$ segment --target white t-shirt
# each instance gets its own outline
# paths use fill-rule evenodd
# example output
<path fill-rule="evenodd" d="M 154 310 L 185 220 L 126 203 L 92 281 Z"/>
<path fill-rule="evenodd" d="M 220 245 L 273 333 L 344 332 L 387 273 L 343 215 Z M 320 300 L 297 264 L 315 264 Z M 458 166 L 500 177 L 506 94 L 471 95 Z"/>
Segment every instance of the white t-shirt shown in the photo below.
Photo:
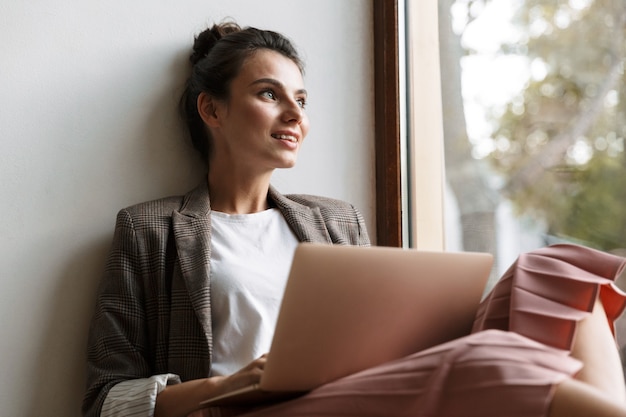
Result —
<path fill-rule="evenodd" d="M 211 312 L 213 323 L 213 359 L 211 375 L 228 375 L 237 371 L 269 350 L 284 289 L 298 240 L 278 209 L 271 209 L 258 213 L 239 215 L 230 215 L 215 211 L 211 213 L 211 258 L 210 262 L 211 294 Z"/>

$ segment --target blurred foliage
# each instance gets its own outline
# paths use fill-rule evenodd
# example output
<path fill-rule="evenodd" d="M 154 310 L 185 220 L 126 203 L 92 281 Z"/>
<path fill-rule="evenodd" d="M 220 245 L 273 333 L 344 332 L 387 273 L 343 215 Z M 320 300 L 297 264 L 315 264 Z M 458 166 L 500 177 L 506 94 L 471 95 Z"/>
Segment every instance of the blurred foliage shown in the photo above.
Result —
<path fill-rule="evenodd" d="M 532 76 L 522 92 L 503 109 L 492 109 L 491 117 L 493 125 L 493 150 L 487 158 L 504 179 L 503 193 L 514 203 L 518 212 L 541 218 L 547 222 L 550 234 L 584 242 L 604 250 L 626 247 L 626 160 L 623 141 L 626 136 L 626 89 L 624 83 L 626 0 L 518 0 L 513 22 L 520 35 L 517 42 L 502 45 L 499 54 L 526 55 Z M 456 0 L 467 5 L 468 21 L 474 18 L 489 2 L 476 0 Z"/>

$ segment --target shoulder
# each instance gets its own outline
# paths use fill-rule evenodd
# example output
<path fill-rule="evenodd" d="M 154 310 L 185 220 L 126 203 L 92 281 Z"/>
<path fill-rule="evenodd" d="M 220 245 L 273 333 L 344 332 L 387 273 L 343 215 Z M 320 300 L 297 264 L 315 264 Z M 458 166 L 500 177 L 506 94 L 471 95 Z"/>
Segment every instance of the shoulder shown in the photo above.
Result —
<path fill-rule="evenodd" d="M 363 221 L 360 211 L 351 203 L 338 199 L 314 195 L 302 194 L 288 194 L 283 197 L 293 203 L 319 212 L 326 221 L 341 221 L 361 224 Z"/>
<path fill-rule="evenodd" d="M 134 204 L 124 208 L 121 210 L 134 215 L 150 215 L 171 214 L 172 212 L 180 210 L 183 205 L 184 199 L 184 195 L 178 196 L 170 196 Z"/>
<path fill-rule="evenodd" d="M 289 212 L 295 219 L 291 220 L 300 227 L 309 231 L 314 230 L 323 230 L 330 238 L 333 243 L 339 243 L 357 245 L 370 245 L 369 238 L 363 217 L 359 210 L 352 204 L 338 199 L 306 194 L 289 194 L 282 196 L 284 212 Z"/>
<path fill-rule="evenodd" d="M 335 211 L 342 212 L 352 212 L 357 209 L 350 203 L 337 199 L 327 197 L 304 194 L 288 194 L 283 197 L 293 202 L 312 208 L 317 208 L 321 211 L 326 211 L 331 212 Z"/>
<path fill-rule="evenodd" d="M 180 208 L 184 200 L 183 196 L 175 196 L 153 200 L 131 205 L 118 211 L 115 222 L 112 244 L 108 261 L 110 265 L 126 265 L 118 268 L 141 267 L 142 270 L 150 270 L 164 263 L 161 260 L 175 255 L 169 248 L 173 235 L 174 215 Z"/>
<path fill-rule="evenodd" d="M 129 206 L 120 210 L 117 215 L 117 223 L 131 223 L 134 228 L 150 227 L 160 223 L 169 223 L 173 213 L 180 210 L 183 205 L 184 200 L 184 196 L 171 196 L 139 203 Z"/>
<path fill-rule="evenodd" d="M 134 227 L 154 227 L 163 224 L 170 224 L 175 213 L 188 217 L 205 217 L 209 210 L 209 203 L 208 188 L 206 183 L 202 183 L 195 188 L 184 195 L 170 196 L 140 203 L 129 206 L 121 210 L 118 214 L 118 222 L 125 219 L 134 223 Z"/>

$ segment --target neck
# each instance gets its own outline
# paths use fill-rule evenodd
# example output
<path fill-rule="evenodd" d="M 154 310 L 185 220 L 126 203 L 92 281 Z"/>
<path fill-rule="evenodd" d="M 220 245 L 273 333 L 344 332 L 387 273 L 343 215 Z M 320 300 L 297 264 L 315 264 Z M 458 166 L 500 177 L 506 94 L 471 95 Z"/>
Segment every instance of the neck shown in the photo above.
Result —
<path fill-rule="evenodd" d="M 209 172 L 208 184 L 212 210 L 218 211 L 230 214 L 248 214 L 263 211 L 269 209 L 268 196 L 270 176 L 248 180 L 239 179 L 231 175 L 229 176 L 216 175 Z"/>

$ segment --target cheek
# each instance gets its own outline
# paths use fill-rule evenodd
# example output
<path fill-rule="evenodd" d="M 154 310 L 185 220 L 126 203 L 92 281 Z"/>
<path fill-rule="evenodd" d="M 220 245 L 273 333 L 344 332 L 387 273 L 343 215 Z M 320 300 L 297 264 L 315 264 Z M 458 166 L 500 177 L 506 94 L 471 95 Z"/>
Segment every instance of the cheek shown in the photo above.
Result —
<path fill-rule="evenodd" d="M 249 123 L 258 123 L 265 120 L 266 117 L 262 109 L 252 106 L 250 106 L 240 113 L 241 117 L 240 118 L 241 121 L 246 121 Z"/>
<path fill-rule="evenodd" d="M 238 123 L 242 123 L 244 125 L 252 123 L 256 124 L 264 122 L 268 119 L 267 109 L 263 106 L 256 103 L 244 103 L 244 105 L 240 106 L 237 112 L 238 114 Z"/>

